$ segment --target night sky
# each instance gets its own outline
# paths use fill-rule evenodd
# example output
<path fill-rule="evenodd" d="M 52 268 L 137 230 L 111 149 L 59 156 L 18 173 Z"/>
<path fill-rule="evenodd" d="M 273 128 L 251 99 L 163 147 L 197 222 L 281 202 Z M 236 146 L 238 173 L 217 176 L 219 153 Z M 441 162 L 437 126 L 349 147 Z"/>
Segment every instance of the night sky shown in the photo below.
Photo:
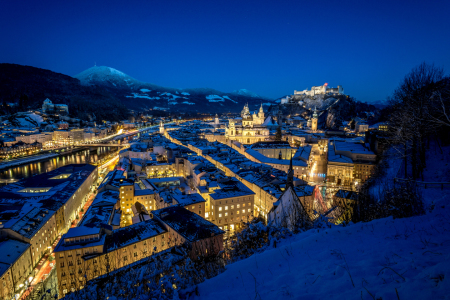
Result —
<path fill-rule="evenodd" d="M 0 62 L 15 63 L 43 68 L 73 76 L 97 63 L 117 69 L 139 80 L 164 86 L 179 88 L 210 87 L 226 92 L 244 88 L 264 96 L 276 98 L 326 82 L 333 87 L 342 84 L 346 93 L 362 101 L 383 101 L 413 67 L 424 61 L 446 68 L 447 74 L 450 67 L 450 1 L 299 1 L 167 1 L 40 1 L 0 0 Z"/>

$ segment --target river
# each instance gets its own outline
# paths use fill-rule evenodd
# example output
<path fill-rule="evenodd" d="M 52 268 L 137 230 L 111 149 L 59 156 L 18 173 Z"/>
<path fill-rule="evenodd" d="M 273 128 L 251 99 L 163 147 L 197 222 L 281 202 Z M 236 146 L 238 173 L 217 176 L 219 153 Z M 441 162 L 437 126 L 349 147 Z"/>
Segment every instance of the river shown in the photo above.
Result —
<path fill-rule="evenodd" d="M 60 167 L 70 164 L 76 164 L 93 163 L 105 157 L 119 149 L 116 147 L 111 147 L 107 146 L 103 147 L 95 147 L 89 146 L 89 148 L 95 150 L 82 150 L 66 154 L 60 156 L 37 162 L 34 162 L 1 170 L 0 171 L 0 186 L 19 180 L 31 177 L 35 175 L 51 171 Z M 139 138 L 140 133 L 136 132 L 135 134 L 117 137 L 113 140 L 118 140 L 122 143 L 132 140 L 133 137 L 137 135 Z M 155 125 L 150 127 L 153 128 L 159 125 Z"/>
<path fill-rule="evenodd" d="M 43 161 L 35 162 L 6 169 L 0 171 L 0 182 L 4 184 L 6 180 L 16 179 L 17 180 L 24 179 L 39 174 L 51 171 L 63 166 L 70 164 L 78 164 L 93 163 L 103 158 L 113 152 L 117 151 L 118 147 L 91 147 L 92 150 L 87 149 L 47 159 Z"/>

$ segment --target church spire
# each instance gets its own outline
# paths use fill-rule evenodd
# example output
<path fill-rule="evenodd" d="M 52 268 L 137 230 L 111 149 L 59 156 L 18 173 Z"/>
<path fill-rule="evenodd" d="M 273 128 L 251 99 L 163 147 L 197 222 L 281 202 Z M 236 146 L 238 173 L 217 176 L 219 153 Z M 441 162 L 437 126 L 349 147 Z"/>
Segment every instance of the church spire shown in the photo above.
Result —
<path fill-rule="evenodd" d="M 290 164 L 287 177 L 286 189 L 290 186 L 294 187 L 293 186 L 293 181 L 294 173 L 292 159 L 292 154 L 291 152 Z"/>

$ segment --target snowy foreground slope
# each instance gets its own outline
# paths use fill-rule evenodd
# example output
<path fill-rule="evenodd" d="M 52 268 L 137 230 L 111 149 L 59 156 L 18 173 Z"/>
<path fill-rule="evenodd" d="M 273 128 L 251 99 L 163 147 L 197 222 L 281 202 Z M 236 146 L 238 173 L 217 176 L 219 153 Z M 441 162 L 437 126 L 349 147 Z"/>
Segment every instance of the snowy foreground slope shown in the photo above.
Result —
<path fill-rule="evenodd" d="M 450 190 L 424 190 L 427 200 L 433 199 L 436 204 L 434 210 L 423 216 L 401 219 L 385 218 L 366 223 L 358 223 L 345 227 L 335 226 L 331 228 L 315 229 L 292 237 L 264 252 L 228 266 L 225 272 L 199 285 L 199 296 L 193 299 L 253 299 L 414 299 L 450 299 L 450 208 L 448 204 L 450 197 Z"/>

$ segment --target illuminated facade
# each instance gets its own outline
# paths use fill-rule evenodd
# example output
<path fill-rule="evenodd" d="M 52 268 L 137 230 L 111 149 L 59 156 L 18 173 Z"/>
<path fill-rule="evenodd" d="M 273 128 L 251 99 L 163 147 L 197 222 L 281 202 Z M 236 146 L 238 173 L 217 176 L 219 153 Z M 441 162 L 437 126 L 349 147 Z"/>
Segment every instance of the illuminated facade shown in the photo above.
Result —
<path fill-rule="evenodd" d="M 317 131 L 317 127 L 318 117 L 316 107 L 314 110 L 313 116 L 311 120 L 311 127 L 312 131 Z"/>
<path fill-rule="evenodd" d="M 338 84 L 337 88 L 332 88 L 328 87 L 328 83 L 323 84 L 325 85 L 319 86 L 314 86 L 309 90 L 298 91 L 294 90 L 294 95 L 304 95 L 311 96 L 329 94 L 340 95 L 344 94 L 344 90 L 342 86 Z"/>
<path fill-rule="evenodd" d="M 225 130 L 225 136 L 227 140 L 234 140 L 239 142 L 243 144 L 252 144 L 256 142 L 265 141 L 269 136 L 269 130 L 264 124 L 265 117 L 262 105 L 259 110 L 258 114 L 254 113 L 250 114 L 249 110 L 248 105 L 245 105 L 243 111 L 241 112 L 242 122 L 241 124 L 237 123 L 234 119 L 230 119 L 228 125 Z"/>

